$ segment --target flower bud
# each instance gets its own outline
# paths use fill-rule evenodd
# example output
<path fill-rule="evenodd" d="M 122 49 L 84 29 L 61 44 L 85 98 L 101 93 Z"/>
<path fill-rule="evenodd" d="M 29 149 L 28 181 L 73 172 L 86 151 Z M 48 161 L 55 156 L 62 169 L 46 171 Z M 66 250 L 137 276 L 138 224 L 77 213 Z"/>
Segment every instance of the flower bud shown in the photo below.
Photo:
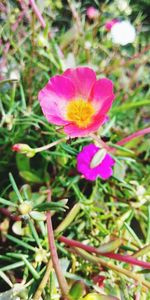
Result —
<path fill-rule="evenodd" d="M 35 150 L 31 148 L 31 147 L 26 144 L 24 144 L 18 143 L 20 144 L 16 144 L 12 146 L 12 150 L 18 152 L 22 154 L 26 154 L 27 157 L 32 157 L 36 154 Z"/>
<path fill-rule="evenodd" d="M 112 29 L 113 25 L 114 25 L 120 21 L 117 19 L 113 19 L 108 21 L 107 21 L 105 25 L 105 29 L 108 31 L 110 31 Z"/>
<path fill-rule="evenodd" d="M 47 263 L 47 254 L 46 250 L 42 249 L 38 249 L 35 255 L 35 261 L 38 263 L 44 262 Z"/>
<path fill-rule="evenodd" d="M 48 39 L 47 41 L 46 36 L 45 38 L 43 34 L 39 34 L 37 39 L 37 43 L 39 47 L 48 47 Z"/>
<path fill-rule="evenodd" d="M 87 9 L 86 13 L 87 15 L 87 16 L 90 20 L 94 20 L 95 19 L 99 16 L 99 12 L 98 11 L 95 7 L 91 6 Z"/>
<path fill-rule="evenodd" d="M 30 201 L 25 201 L 19 205 L 19 208 L 18 208 L 21 214 L 24 215 L 29 214 L 27 213 L 31 212 L 32 208 L 32 205 Z"/>

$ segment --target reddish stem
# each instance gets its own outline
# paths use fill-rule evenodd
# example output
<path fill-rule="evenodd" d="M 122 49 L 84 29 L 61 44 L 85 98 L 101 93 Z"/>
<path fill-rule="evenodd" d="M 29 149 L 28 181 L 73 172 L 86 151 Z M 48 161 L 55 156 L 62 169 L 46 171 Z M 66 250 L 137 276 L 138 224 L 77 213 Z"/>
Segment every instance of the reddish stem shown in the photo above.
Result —
<path fill-rule="evenodd" d="M 24 10 L 23 12 L 21 12 L 16 21 L 12 26 L 12 31 L 16 31 L 18 27 L 18 26 L 22 20 L 25 14 Z"/>
<path fill-rule="evenodd" d="M 83 249 L 89 252 L 92 252 L 100 255 L 103 256 L 120 261 L 132 264 L 132 265 L 136 265 L 140 266 L 144 268 L 150 269 L 150 263 L 141 261 L 132 257 L 128 255 L 123 256 L 123 255 L 112 253 L 113 252 L 107 253 L 102 253 L 96 248 L 92 246 L 85 245 L 78 241 L 69 239 L 63 236 L 59 237 L 59 240 L 64 243 L 71 247 L 75 247 Z"/>
<path fill-rule="evenodd" d="M 51 214 L 50 211 L 47 211 L 47 222 L 48 238 L 50 250 L 51 256 L 52 261 L 54 269 L 56 273 L 56 274 L 59 284 L 61 290 L 65 300 L 69 300 L 70 298 L 68 294 L 69 293 L 69 289 L 66 281 L 64 276 L 63 275 L 59 261 L 55 244 L 53 229 L 52 224 L 51 218 Z M 51 192 L 49 189 L 48 194 L 48 202 L 51 202 Z"/>
<path fill-rule="evenodd" d="M 117 145 L 121 146 L 125 144 L 133 139 L 138 137 L 141 136 L 145 135 L 146 134 L 150 133 L 150 127 L 143 129 L 136 132 L 135 132 L 127 137 L 126 137 L 118 142 L 117 141 Z"/>
<path fill-rule="evenodd" d="M 42 16 L 42 15 L 39 10 L 34 0 L 29 0 L 29 2 L 31 6 L 39 21 L 43 29 L 44 27 L 45 29 L 46 25 L 45 21 Z"/>
<path fill-rule="evenodd" d="M 129 63 L 133 60 L 140 57 L 140 56 L 149 50 L 150 50 L 150 45 L 149 45 L 145 47 L 141 50 L 142 51 L 135 54 L 129 59 L 127 63 Z M 121 65 L 126 64 L 126 62 L 124 63 Z"/>
<path fill-rule="evenodd" d="M 0 208 L 0 212 L 4 215 L 8 217 L 13 221 L 19 221 L 22 219 L 20 217 L 12 214 L 11 213 L 7 208 Z"/>

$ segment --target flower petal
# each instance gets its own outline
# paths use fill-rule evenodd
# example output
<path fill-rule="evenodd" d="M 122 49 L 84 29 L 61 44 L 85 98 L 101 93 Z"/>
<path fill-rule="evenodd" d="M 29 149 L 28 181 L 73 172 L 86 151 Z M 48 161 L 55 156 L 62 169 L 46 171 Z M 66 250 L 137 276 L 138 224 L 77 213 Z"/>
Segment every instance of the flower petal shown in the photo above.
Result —
<path fill-rule="evenodd" d="M 97 167 L 96 166 L 95 170 L 99 175 L 102 179 L 106 180 L 107 179 L 111 176 L 112 176 L 113 172 L 111 167 L 115 164 L 115 162 L 113 158 L 108 154 L 107 153 L 104 159 L 101 164 Z"/>
<path fill-rule="evenodd" d="M 39 99 L 42 110 L 45 116 L 48 120 L 50 122 L 57 125 L 63 125 L 68 123 L 69 122 L 65 120 L 66 106 L 68 102 L 69 101 L 74 98 L 75 98 L 75 88 L 71 80 L 63 76 L 58 75 L 53 77 L 52 77 L 44 88 L 39 92 L 38 99 Z"/>
<path fill-rule="evenodd" d="M 113 93 L 113 85 L 112 81 L 106 78 L 104 78 L 96 81 L 91 92 L 90 99 L 90 100 L 98 111 L 102 110 L 101 111 L 102 114 L 106 114 L 110 108 L 115 97 Z"/>
<path fill-rule="evenodd" d="M 86 99 L 88 99 L 92 88 L 94 84 L 96 81 L 96 76 L 95 72 L 91 69 L 87 67 L 77 67 L 79 68 L 71 69 L 67 69 L 62 75 L 70 79 L 71 79 L 74 84 L 76 88 L 76 91 L 78 95 L 78 97 L 82 97 Z"/>
<path fill-rule="evenodd" d="M 100 113 L 96 115 L 93 119 L 92 123 L 88 126 L 85 128 L 80 128 L 76 125 L 72 123 L 69 123 L 64 126 L 64 132 L 71 137 L 83 137 L 88 135 L 93 132 L 94 132 L 104 123 L 105 119 L 105 115 L 101 115 L 101 111 Z"/>

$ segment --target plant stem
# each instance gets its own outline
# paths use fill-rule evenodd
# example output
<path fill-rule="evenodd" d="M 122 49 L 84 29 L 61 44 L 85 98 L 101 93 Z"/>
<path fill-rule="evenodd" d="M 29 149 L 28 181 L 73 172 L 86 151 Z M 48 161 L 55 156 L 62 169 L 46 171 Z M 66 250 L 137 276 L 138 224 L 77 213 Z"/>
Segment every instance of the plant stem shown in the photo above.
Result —
<path fill-rule="evenodd" d="M 144 268 L 150 269 L 150 263 L 141 261 L 137 259 L 132 257 L 133 256 L 125 255 L 125 256 L 118 254 L 110 252 L 108 253 L 101 253 L 98 248 L 96 248 L 92 246 L 85 245 L 78 241 L 69 239 L 63 236 L 62 236 L 58 239 L 62 242 L 63 242 L 71 247 L 77 247 L 86 250 L 86 251 L 95 253 L 100 255 L 103 256 L 120 261 L 132 264 L 132 265 L 136 265 L 140 266 Z"/>
<path fill-rule="evenodd" d="M 44 276 L 37 289 L 35 294 L 33 298 L 33 300 L 39 300 L 46 285 L 49 278 L 50 273 L 52 269 L 52 260 L 50 259 L 47 265 L 47 268 Z"/>
<path fill-rule="evenodd" d="M 128 136 L 122 139 L 118 142 L 117 141 L 116 145 L 121 146 L 122 146 L 132 140 L 140 136 L 144 136 L 145 134 L 149 134 L 150 132 L 150 127 L 146 128 L 141 130 L 139 130 Z M 108 145 L 95 134 L 90 134 L 91 138 L 97 141 L 100 145 L 101 146 L 108 151 L 113 152 L 117 151 L 116 150 L 115 148 L 112 148 Z"/>
<path fill-rule="evenodd" d="M 132 255 L 132 257 L 136 258 L 139 257 L 146 255 L 150 253 L 150 244 L 146 246 L 141 249 Z"/>
<path fill-rule="evenodd" d="M 94 139 L 97 143 L 98 141 L 98 143 L 100 146 L 108 151 L 112 151 L 113 148 L 110 147 L 106 144 L 108 143 L 106 143 L 99 137 L 95 134 L 94 135 L 93 133 L 89 135 L 93 138 L 91 139 Z"/>
<path fill-rule="evenodd" d="M 75 252 L 81 256 L 85 259 L 93 263 L 97 264 L 101 264 L 103 266 L 113 270 L 114 271 L 118 273 L 121 273 L 128 277 L 133 279 L 137 282 L 143 285 L 143 290 L 146 291 L 146 289 L 144 287 L 150 288 L 150 283 L 147 281 L 141 278 L 141 276 L 127 270 L 128 269 L 123 269 L 113 264 L 98 257 L 96 257 L 88 253 L 84 250 L 76 248 L 75 251 Z"/>
<path fill-rule="evenodd" d="M 4 215 L 9 218 L 13 221 L 19 221 L 22 219 L 18 216 L 13 214 L 6 208 L 0 208 L 0 212 Z"/>
<path fill-rule="evenodd" d="M 79 33 L 82 33 L 82 23 L 81 23 L 79 15 L 73 3 L 69 0 L 68 1 L 69 7 L 72 13 L 74 19 L 76 23 L 78 30 Z"/>
<path fill-rule="evenodd" d="M 53 229 L 52 224 L 51 218 L 51 214 L 49 210 L 46 215 L 47 215 L 47 222 L 48 238 L 51 255 L 51 257 L 54 269 L 56 273 L 56 274 L 63 297 L 64 295 L 65 300 L 70 300 L 70 298 L 68 294 L 69 292 L 69 288 L 65 279 L 63 275 L 59 261 L 55 244 Z M 52 201 L 51 200 L 51 192 L 49 189 L 48 194 L 48 202 Z"/>
<path fill-rule="evenodd" d="M 142 136 L 146 134 L 150 133 L 150 127 L 143 129 L 135 132 L 127 137 L 126 137 L 118 142 L 117 141 L 117 145 L 121 146 L 134 139 L 140 136 Z"/>
<path fill-rule="evenodd" d="M 45 28 L 46 26 L 46 24 L 37 6 L 38 5 L 36 5 L 34 0 L 29 0 L 29 2 L 32 8 L 40 23 L 42 28 Z"/>
<path fill-rule="evenodd" d="M 62 138 L 56 141 L 41 147 L 33 149 L 35 150 L 35 153 L 41 152 L 42 151 L 47 150 L 59 144 L 60 143 L 65 141 L 69 139 L 68 135 L 67 137 Z"/>

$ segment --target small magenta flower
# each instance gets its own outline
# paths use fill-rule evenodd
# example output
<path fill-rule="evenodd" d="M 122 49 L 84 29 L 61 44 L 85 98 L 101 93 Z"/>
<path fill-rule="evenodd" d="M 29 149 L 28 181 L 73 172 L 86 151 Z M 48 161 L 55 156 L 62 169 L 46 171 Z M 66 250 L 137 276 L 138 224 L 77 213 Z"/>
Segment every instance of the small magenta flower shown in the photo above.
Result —
<path fill-rule="evenodd" d="M 88 7 L 86 12 L 87 16 L 90 20 L 94 20 L 95 19 L 99 16 L 99 12 L 98 11 L 95 7 L 91 6 L 89 7 Z"/>
<path fill-rule="evenodd" d="M 117 19 L 113 19 L 108 21 L 105 23 L 105 29 L 109 31 L 110 31 L 114 24 L 118 23 L 120 21 Z"/>
<path fill-rule="evenodd" d="M 45 116 L 49 122 L 54 124 L 59 125 L 64 127 L 64 131 L 68 136 L 73 137 L 81 137 L 86 136 L 95 131 L 103 124 L 106 119 L 106 115 L 110 108 L 114 99 L 113 84 L 111 80 L 104 78 L 96 80 L 96 76 L 95 72 L 91 69 L 87 67 L 79 67 L 74 69 L 68 69 L 61 75 L 57 75 L 51 78 L 43 89 L 40 91 L 38 96 L 42 110 Z"/>
<path fill-rule="evenodd" d="M 107 153 L 105 149 L 101 149 L 94 144 L 90 144 L 88 145 L 83 147 L 82 151 L 78 154 L 77 159 L 77 170 L 82 174 L 83 174 L 86 179 L 93 181 L 97 179 L 98 176 L 104 180 L 108 179 L 113 174 L 112 167 L 115 163 L 111 156 Z"/>

